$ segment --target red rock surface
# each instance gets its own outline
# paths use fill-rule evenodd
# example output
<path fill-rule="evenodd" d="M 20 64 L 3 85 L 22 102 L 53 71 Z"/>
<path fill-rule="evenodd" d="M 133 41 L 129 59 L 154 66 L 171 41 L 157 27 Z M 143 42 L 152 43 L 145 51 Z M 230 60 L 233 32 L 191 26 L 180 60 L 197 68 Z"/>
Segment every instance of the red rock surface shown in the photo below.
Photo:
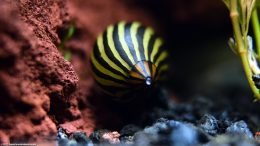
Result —
<path fill-rule="evenodd" d="M 159 22 L 156 22 L 150 12 L 139 6 L 130 0 L 123 1 L 113 0 L 72 0 L 68 1 L 64 0 L 18 0 L 14 1 L 6 0 L 1 0 L 0 5 L 0 96 L 0 143 L 6 143 L 18 141 L 48 141 L 54 138 L 58 127 L 63 127 L 68 134 L 78 130 L 82 130 L 89 134 L 97 127 L 118 125 L 122 124 L 116 115 L 106 109 L 105 103 L 98 99 L 99 93 L 92 94 L 93 81 L 90 75 L 90 71 L 88 61 L 88 56 L 91 50 L 96 37 L 100 33 L 110 24 L 122 20 L 130 21 L 134 20 L 141 21 L 143 24 L 152 26 L 156 28 L 160 31 Z M 72 57 L 69 62 L 64 59 L 63 55 L 57 47 L 61 41 L 59 34 L 62 30 L 66 29 L 71 24 L 75 25 L 76 31 L 72 38 L 67 42 L 65 46 L 71 53 Z M 90 104 L 88 98 L 92 96 L 95 100 L 95 105 Z"/>
<path fill-rule="evenodd" d="M 1 109 L 0 124 L 1 142 L 26 141 L 40 141 L 49 136 L 55 135 L 57 129 L 56 126 L 55 116 L 59 113 L 56 111 L 67 113 L 66 109 L 57 109 L 62 107 L 61 105 L 67 103 L 70 96 L 76 89 L 79 79 L 71 64 L 63 59 L 56 46 L 60 41 L 56 32 L 56 29 L 61 26 L 64 21 L 68 18 L 65 7 L 65 2 L 61 0 L 37 1 L 24 0 L 20 1 L 0 1 L 0 53 L 0 80 L 1 100 L 0 105 Z"/>
<path fill-rule="evenodd" d="M 51 0 L 43 1 L 21 0 L 12 2 L 8 1 L 0 1 L 0 13 L 5 15 L 0 15 L 0 62 L 1 100 L 0 105 L 1 109 L 0 122 L 0 142 L 27 141 L 43 141 L 51 136 L 55 136 L 58 126 L 64 127 L 68 133 L 77 130 L 84 130 L 89 135 L 95 127 L 96 121 L 94 114 L 96 111 L 87 104 L 87 98 L 90 94 L 90 88 L 93 82 L 89 75 L 88 56 L 97 35 L 109 24 L 114 23 L 120 20 L 141 20 L 144 22 L 149 22 L 144 12 L 140 9 L 127 7 L 127 3 L 117 3 L 117 1 L 94 1 L 96 0 L 86 1 L 82 0 L 76 1 Z M 61 41 L 58 35 L 58 29 L 66 28 L 70 22 L 75 24 L 77 31 L 74 37 L 66 45 L 71 51 L 73 56 L 71 62 L 65 61 L 57 46 Z M 111 7 L 115 7 L 119 9 L 111 11 Z M 79 101 L 82 106 L 79 110 Z M 95 19 L 99 17 L 104 19 Z"/>

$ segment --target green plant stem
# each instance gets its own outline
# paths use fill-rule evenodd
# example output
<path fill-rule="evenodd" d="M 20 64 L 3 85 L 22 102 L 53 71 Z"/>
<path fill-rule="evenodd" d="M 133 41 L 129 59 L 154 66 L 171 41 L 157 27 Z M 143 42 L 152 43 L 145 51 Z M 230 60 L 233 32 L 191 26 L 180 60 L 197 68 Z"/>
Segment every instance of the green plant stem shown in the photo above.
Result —
<path fill-rule="evenodd" d="M 236 42 L 238 46 L 238 52 L 244 54 L 246 51 L 246 49 L 245 49 L 243 41 L 241 32 L 239 24 L 239 15 L 237 9 L 238 9 L 237 7 L 238 3 L 237 5 L 237 0 L 231 0 L 230 3 L 231 1 L 230 8 L 230 15 L 233 27 L 234 35 Z"/>
<path fill-rule="evenodd" d="M 252 80 L 252 74 L 250 66 L 248 61 L 248 57 L 247 53 L 246 42 L 244 42 L 248 40 L 244 39 L 241 33 L 241 30 L 239 24 L 239 17 L 238 10 L 237 6 L 238 6 L 237 0 L 231 0 L 230 3 L 230 15 L 233 27 L 234 35 L 237 45 L 237 49 L 240 56 L 245 73 L 251 89 L 253 91 L 254 95 L 258 101 L 259 99 L 260 101 L 260 95 L 259 91 L 255 86 L 253 81 Z"/>
<path fill-rule="evenodd" d="M 64 38 L 62 39 L 61 43 L 58 48 L 59 48 L 63 55 L 65 60 L 69 61 L 71 58 L 71 52 L 67 50 L 65 50 L 65 43 L 67 43 L 70 38 L 71 40 L 71 38 L 73 35 L 75 31 L 75 28 L 73 24 L 72 23 L 69 27 L 68 31 Z"/>
<path fill-rule="evenodd" d="M 252 13 L 251 22 L 252 22 L 252 26 L 254 34 L 255 39 L 253 40 L 255 40 L 257 55 L 258 55 L 258 59 L 260 62 L 260 27 L 259 20 L 257 12 L 257 8 L 255 8 Z"/>

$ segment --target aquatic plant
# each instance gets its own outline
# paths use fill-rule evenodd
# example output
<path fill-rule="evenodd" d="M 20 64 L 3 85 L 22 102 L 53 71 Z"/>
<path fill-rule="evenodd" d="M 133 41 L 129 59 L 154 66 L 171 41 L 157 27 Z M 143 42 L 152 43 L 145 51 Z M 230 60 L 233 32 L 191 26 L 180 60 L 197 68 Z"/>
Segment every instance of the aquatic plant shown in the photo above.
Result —
<path fill-rule="evenodd" d="M 260 100 L 260 94 L 259 90 L 256 85 L 260 81 L 256 80 L 253 80 L 253 77 L 255 77 L 259 76 L 260 72 L 259 65 L 258 67 L 258 63 L 260 60 L 260 29 L 259 20 L 257 12 L 257 8 L 259 8 L 260 4 L 260 0 L 223 0 L 230 12 L 230 16 L 233 28 L 233 30 L 234 36 L 229 40 L 229 44 L 232 50 L 240 57 L 245 73 L 251 89 L 253 92 L 255 97 L 255 101 Z M 252 24 L 252 28 L 254 35 L 254 37 L 249 36 L 248 33 L 250 23 Z M 253 49 L 253 42 L 255 42 L 256 49 Z"/>

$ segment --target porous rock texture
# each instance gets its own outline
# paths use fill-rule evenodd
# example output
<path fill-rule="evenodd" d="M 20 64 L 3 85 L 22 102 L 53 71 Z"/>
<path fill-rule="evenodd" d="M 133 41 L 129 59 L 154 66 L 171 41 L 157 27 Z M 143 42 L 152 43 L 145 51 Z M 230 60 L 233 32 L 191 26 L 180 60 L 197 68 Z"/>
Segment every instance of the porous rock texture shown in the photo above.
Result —
<path fill-rule="evenodd" d="M 56 121 L 56 116 L 61 120 L 66 119 L 70 112 L 65 106 L 70 102 L 71 94 L 75 91 L 79 79 L 71 64 L 63 59 L 56 46 L 60 41 L 56 31 L 68 18 L 65 6 L 65 1 L 59 0 L 55 0 L 39 1 L 35 0 L 7 1 L 0 1 L 0 49 L 0 85 L 1 99 L 0 106 L 0 143 L 7 143 L 17 141 L 42 141 L 44 136 L 46 138 L 55 134 L 57 130 L 56 125 L 60 121 Z M 61 117 L 60 113 L 65 113 Z"/>
<path fill-rule="evenodd" d="M 93 82 L 90 73 L 88 61 L 88 56 L 97 35 L 103 31 L 107 25 L 114 23 L 120 20 L 139 20 L 148 25 L 157 26 L 143 9 L 131 5 L 130 1 L 119 2 L 115 0 L 108 1 L 104 0 L 79 0 L 75 1 L 53 0 L 1 0 L 0 4 L 0 95 L 0 143 L 38 141 L 49 141 L 55 137 L 58 127 L 62 127 L 68 133 L 80 130 L 90 134 L 97 125 L 100 125 L 109 119 L 115 122 L 117 117 L 112 114 L 107 113 L 105 108 L 98 108 L 105 103 L 99 102 L 95 107 L 88 105 L 88 99 Z M 65 44 L 66 48 L 70 50 L 72 57 L 69 61 L 64 60 L 63 54 L 59 50 L 57 46 L 61 43 L 61 33 L 62 35 L 71 23 L 76 27 L 76 31 L 72 39 Z M 100 114 L 105 115 L 100 119 L 94 116 Z"/>

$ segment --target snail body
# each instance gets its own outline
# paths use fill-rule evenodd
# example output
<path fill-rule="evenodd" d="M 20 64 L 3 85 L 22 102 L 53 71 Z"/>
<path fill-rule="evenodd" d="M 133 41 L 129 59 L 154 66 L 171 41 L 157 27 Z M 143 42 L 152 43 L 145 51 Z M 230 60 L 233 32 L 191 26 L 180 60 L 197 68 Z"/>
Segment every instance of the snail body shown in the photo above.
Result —
<path fill-rule="evenodd" d="M 113 25 L 108 26 L 106 30 L 102 34 L 98 36 L 91 54 L 90 59 L 91 64 L 94 77 L 97 83 L 106 94 L 113 96 L 117 100 L 127 100 L 136 96 L 136 92 L 138 92 L 144 89 L 149 89 L 158 83 L 162 78 L 163 74 L 167 71 L 168 67 L 167 61 L 168 54 L 164 47 L 162 39 L 155 34 L 152 28 L 143 26 L 137 22 L 125 23 L 127 22 L 120 22 Z"/>

